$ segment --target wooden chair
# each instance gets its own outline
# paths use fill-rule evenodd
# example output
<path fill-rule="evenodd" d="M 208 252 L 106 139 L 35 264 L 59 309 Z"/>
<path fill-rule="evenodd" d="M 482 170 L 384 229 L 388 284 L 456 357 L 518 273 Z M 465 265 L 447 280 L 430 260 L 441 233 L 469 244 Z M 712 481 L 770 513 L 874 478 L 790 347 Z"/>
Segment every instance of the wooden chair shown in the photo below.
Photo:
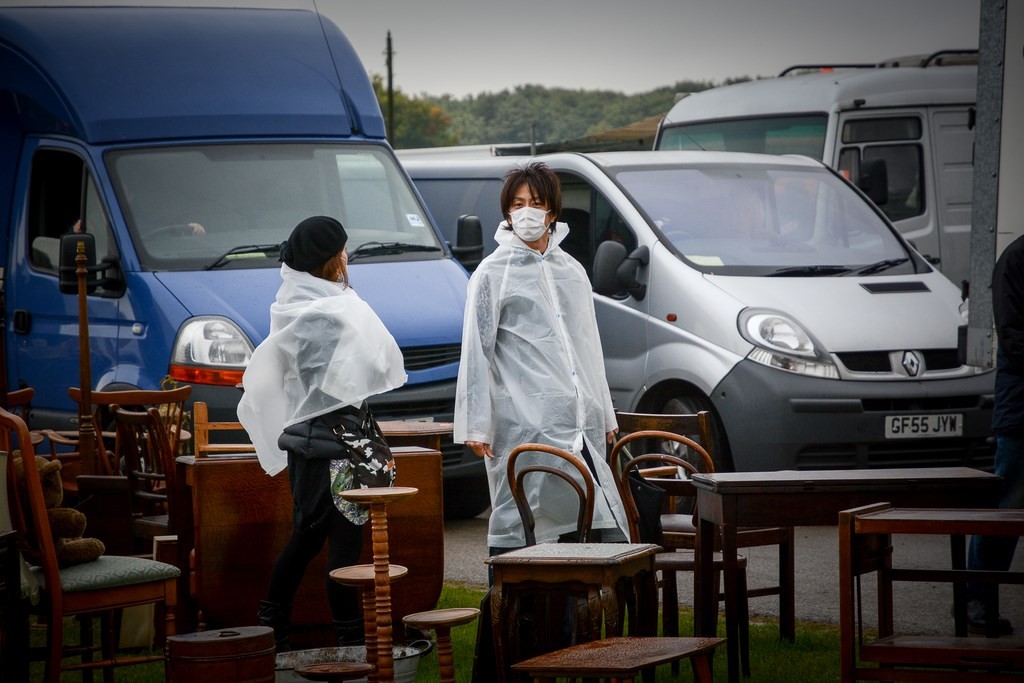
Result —
<path fill-rule="evenodd" d="M 687 437 L 668 432 L 652 430 L 640 430 L 619 438 L 611 451 L 609 461 L 626 510 L 631 542 L 656 542 L 670 549 L 655 556 L 655 568 L 662 571 L 662 631 L 665 636 L 674 637 L 679 635 L 678 614 L 678 595 L 676 573 L 681 572 L 695 573 L 697 566 L 695 549 L 674 547 L 665 539 L 644 539 L 641 534 L 641 515 L 636 496 L 637 482 L 632 480 L 634 476 L 641 477 L 646 473 L 656 473 L 662 482 L 675 478 L 678 483 L 667 493 L 693 495 L 692 486 L 689 482 L 689 475 L 700 471 L 687 460 L 662 453 L 640 453 L 627 456 L 633 445 L 633 450 L 660 441 L 671 441 L 678 447 L 693 450 L 702 461 L 710 459 L 701 446 Z M 744 593 L 740 601 L 743 611 L 740 621 L 740 650 L 745 674 L 749 671 L 749 639 L 746 615 L 747 594 L 746 583 L 746 558 L 738 556 L 739 584 L 735 589 Z M 714 554 L 714 577 L 700 578 L 717 583 L 723 560 L 718 552 Z M 673 673 L 678 670 L 678 662 L 672 662 Z"/>
<path fill-rule="evenodd" d="M 574 539 L 582 543 L 589 542 L 593 521 L 595 486 L 593 477 L 586 465 L 566 450 L 544 444 L 528 443 L 517 446 L 509 455 L 506 466 L 509 486 L 523 525 L 526 546 L 536 545 L 535 518 L 529 503 L 528 489 L 525 485 L 527 478 L 534 482 L 541 476 L 553 476 L 567 484 L 577 496 L 579 502 Z M 564 589 L 553 591 L 543 584 L 521 584 L 510 601 L 519 604 L 519 594 L 530 596 L 526 604 L 533 604 L 528 616 L 534 626 L 533 638 L 527 632 L 517 628 L 513 642 L 508 643 L 508 651 L 516 656 L 525 654 L 522 650 L 534 650 L 549 651 L 564 644 L 565 634 L 563 624 L 569 609 L 575 609 L 577 625 L 572 642 L 588 639 L 585 632 L 587 620 L 580 616 L 586 605 L 587 594 L 585 590 L 572 591 L 568 595 Z M 552 464 L 531 463 L 520 467 L 518 462 L 521 457 L 538 453 L 553 456 Z M 485 617 L 490 620 L 490 605 L 487 604 Z M 579 474 L 582 485 L 569 472 Z M 518 615 L 518 608 L 511 613 Z M 521 632 L 525 637 L 519 638 Z"/>
<path fill-rule="evenodd" d="M 144 411 L 132 411 L 115 404 L 110 407 L 116 430 L 119 456 L 128 481 L 132 536 L 135 542 L 135 552 L 145 553 L 152 548 L 153 537 L 177 534 L 178 527 L 172 518 L 174 506 L 170 498 L 176 489 L 174 455 L 171 449 L 172 442 L 159 409 L 152 407 Z"/>
<path fill-rule="evenodd" d="M 29 414 L 31 406 L 31 402 L 34 397 L 34 389 L 30 387 L 26 387 L 13 391 L 6 392 L 6 399 L 0 406 L 19 417 L 27 424 L 29 423 Z M 38 446 L 45 438 L 41 431 L 37 430 L 30 430 L 30 436 L 34 446 Z"/>
<path fill-rule="evenodd" d="M 193 439 L 194 453 L 197 458 L 218 455 L 255 454 L 255 447 L 250 441 L 247 433 L 239 422 L 214 422 L 209 420 L 208 406 L 205 402 L 195 401 L 193 405 Z M 215 432 L 223 433 L 230 432 L 245 440 L 237 443 L 211 443 L 211 435 Z"/>
<path fill-rule="evenodd" d="M 660 430 L 685 436 L 696 442 L 704 452 L 702 457 L 693 457 L 694 447 L 666 447 L 664 442 L 660 450 L 686 459 L 702 473 L 714 473 L 716 466 L 716 454 L 713 449 L 714 443 L 712 417 L 706 410 L 693 414 L 679 414 L 665 415 L 617 412 L 616 415 L 621 433 L 629 433 L 642 430 Z M 737 549 L 777 545 L 779 554 L 779 576 L 777 585 L 747 589 L 748 597 L 779 595 L 780 605 L 780 614 L 785 614 L 786 586 L 794 586 L 794 532 L 792 527 L 745 527 L 738 530 L 736 535 Z M 686 549 L 694 549 L 696 540 L 696 529 L 693 516 L 689 514 L 678 514 L 674 509 L 666 513 L 661 519 L 666 547 Z M 791 624 L 784 624 L 783 635 L 791 641 L 794 637 Z M 792 588 L 787 592 L 791 599 Z"/>
<path fill-rule="evenodd" d="M 579 498 L 579 504 L 576 528 L 576 537 L 581 542 L 588 542 L 593 519 L 595 487 L 593 477 L 586 465 L 578 460 L 569 452 L 559 448 L 543 444 L 529 443 L 515 447 L 507 460 L 507 477 L 513 498 L 523 524 L 526 546 L 536 545 L 535 520 L 523 485 L 527 475 L 533 473 L 553 475 L 563 480 L 572 488 Z M 583 482 L 582 488 L 567 471 L 546 465 L 537 464 L 529 465 L 517 470 L 516 465 L 518 458 L 526 453 L 544 453 L 554 456 L 567 463 L 579 473 Z"/>
<path fill-rule="evenodd" d="M 111 406 L 116 405 L 137 410 L 152 407 L 157 408 L 165 425 L 171 452 L 177 455 L 182 441 L 191 438 L 191 434 L 183 427 L 185 415 L 185 403 L 191 394 L 191 385 L 184 385 L 173 389 L 152 390 L 92 391 L 90 397 L 98 439 L 98 453 L 104 457 L 97 457 L 99 472 L 84 472 L 80 461 L 78 432 L 65 430 L 42 430 L 50 442 L 51 457 L 61 460 L 63 465 L 75 474 L 123 475 L 116 440 L 116 431 L 112 430 Z M 83 399 L 80 387 L 70 387 L 68 391 L 69 396 L 79 405 Z M 64 481 L 69 484 L 67 476 Z"/>
<path fill-rule="evenodd" d="M 9 452 L 19 449 L 24 462 L 26 502 L 16 486 L 9 487 L 11 510 L 20 534 L 21 551 L 43 583 L 40 624 L 45 621 L 47 632 L 45 679 L 48 683 L 59 683 L 62 670 L 103 669 L 107 680 L 113 680 L 113 667 L 162 660 L 163 654 L 115 657 L 116 635 L 113 616 L 116 611 L 129 606 L 155 603 L 163 608 L 165 632 L 173 636 L 178 569 L 171 565 L 141 558 L 103 555 L 95 561 L 62 569 L 58 566 L 33 449 L 27 427 L 19 417 L 0 408 L 0 449 Z M 84 626 L 79 645 L 65 646 L 64 617 L 78 617 Z M 101 615 L 103 624 L 100 660 L 92 660 L 91 619 L 92 615 Z M 64 657 L 81 654 L 81 662 L 64 665 Z M 13 460 L 8 461 L 8 475 L 13 478 Z"/>

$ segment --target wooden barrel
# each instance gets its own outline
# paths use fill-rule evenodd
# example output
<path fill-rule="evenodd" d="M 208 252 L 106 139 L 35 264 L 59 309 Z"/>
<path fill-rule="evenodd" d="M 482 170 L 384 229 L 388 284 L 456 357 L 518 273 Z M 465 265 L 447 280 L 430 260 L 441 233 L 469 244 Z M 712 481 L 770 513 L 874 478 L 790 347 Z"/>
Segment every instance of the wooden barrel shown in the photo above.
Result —
<path fill-rule="evenodd" d="M 273 683 L 275 676 L 275 649 L 273 629 L 263 626 L 250 626 L 198 632 L 167 637 L 165 648 L 166 683 Z"/>

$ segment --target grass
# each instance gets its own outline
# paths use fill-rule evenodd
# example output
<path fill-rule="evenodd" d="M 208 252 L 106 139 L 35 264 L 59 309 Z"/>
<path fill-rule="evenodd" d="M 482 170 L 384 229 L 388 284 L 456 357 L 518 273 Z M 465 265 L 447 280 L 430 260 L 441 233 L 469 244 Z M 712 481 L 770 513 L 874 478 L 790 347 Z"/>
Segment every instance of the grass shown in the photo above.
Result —
<path fill-rule="evenodd" d="M 795 643 L 780 642 L 777 622 L 754 616 L 750 626 L 751 680 L 760 683 L 779 683 L 797 681 L 811 683 L 839 680 L 839 631 L 836 625 L 801 622 L 797 623 Z M 452 638 L 458 683 L 470 682 L 474 656 L 477 621 L 452 629 Z M 484 594 L 483 589 L 452 583 L 445 583 L 437 608 L 478 606 Z M 114 671 L 116 683 L 165 683 L 164 664 L 159 663 L 119 668 Z M 436 649 L 421 659 L 417 675 L 417 683 L 438 683 Z M 679 677 L 672 677 L 669 666 L 658 667 L 656 679 L 658 683 L 689 681 L 692 677 L 688 666 L 684 664 Z M 726 681 L 726 650 L 723 645 L 716 652 L 714 668 L 716 681 Z M 680 608 L 680 630 L 682 634 L 693 634 L 693 614 L 690 608 Z M 42 663 L 32 663 L 29 683 L 36 683 L 44 680 Z M 42 629 L 32 628 L 31 639 L 33 645 L 44 645 L 45 634 Z M 63 674 L 62 682 L 77 683 L 82 680 L 80 671 Z M 102 680 L 102 674 L 96 672 L 93 680 Z M 719 619 L 719 628 L 724 630 L 724 619 Z"/>

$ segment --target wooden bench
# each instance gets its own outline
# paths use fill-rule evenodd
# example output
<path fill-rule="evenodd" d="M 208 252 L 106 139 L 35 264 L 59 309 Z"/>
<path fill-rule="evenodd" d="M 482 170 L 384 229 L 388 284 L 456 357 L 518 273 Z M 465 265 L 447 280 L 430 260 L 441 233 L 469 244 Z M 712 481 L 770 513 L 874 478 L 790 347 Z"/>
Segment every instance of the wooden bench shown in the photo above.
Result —
<path fill-rule="evenodd" d="M 531 658 L 513 665 L 513 671 L 525 674 L 535 682 L 543 679 L 574 678 L 592 679 L 603 678 L 630 683 L 645 669 L 688 658 L 691 663 L 694 681 L 698 683 L 712 683 L 711 663 L 714 649 L 726 639 L 716 638 L 653 637 L 613 637 L 587 642 Z"/>
<path fill-rule="evenodd" d="M 1024 639 L 967 637 L 964 585 L 969 581 L 992 585 L 1024 583 L 1024 572 L 987 572 L 966 570 L 966 536 L 978 534 L 1018 536 L 1024 534 L 1024 510 L 978 509 L 912 509 L 894 508 L 888 503 L 881 503 L 839 512 L 841 681 L 845 683 L 860 680 L 948 682 L 974 681 L 1024 681 Z M 954 636 L 895 634 L 893 625 L 893 582 L 948 582 L 954 585 Z M 951 538 L 952 561 L 949 569 L 893 567 L 891 534 L 945 534 Z M 859 582 L 861 575 L 877 574 L 878 637 L 871 641 L 865 636 L 860 619 Z M 948 604 L 938 604 L 937 609 L 947 611 Z M 869 662 L 875 666 L 859 666 L 860 662 Z"/>

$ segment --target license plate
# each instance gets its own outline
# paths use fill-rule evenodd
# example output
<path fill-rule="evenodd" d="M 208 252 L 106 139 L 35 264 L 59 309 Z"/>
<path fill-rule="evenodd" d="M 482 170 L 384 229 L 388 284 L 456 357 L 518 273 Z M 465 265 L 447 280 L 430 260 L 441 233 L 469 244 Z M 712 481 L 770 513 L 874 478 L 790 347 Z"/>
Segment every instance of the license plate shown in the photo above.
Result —
<path fill-rule="evenodd" d="M 960 436 L 963 432 L 963 414 L 921 414 L 919 415 L 890 415 L 885 417 L 885 435 L 887 439 L 940 437 Z"/>

